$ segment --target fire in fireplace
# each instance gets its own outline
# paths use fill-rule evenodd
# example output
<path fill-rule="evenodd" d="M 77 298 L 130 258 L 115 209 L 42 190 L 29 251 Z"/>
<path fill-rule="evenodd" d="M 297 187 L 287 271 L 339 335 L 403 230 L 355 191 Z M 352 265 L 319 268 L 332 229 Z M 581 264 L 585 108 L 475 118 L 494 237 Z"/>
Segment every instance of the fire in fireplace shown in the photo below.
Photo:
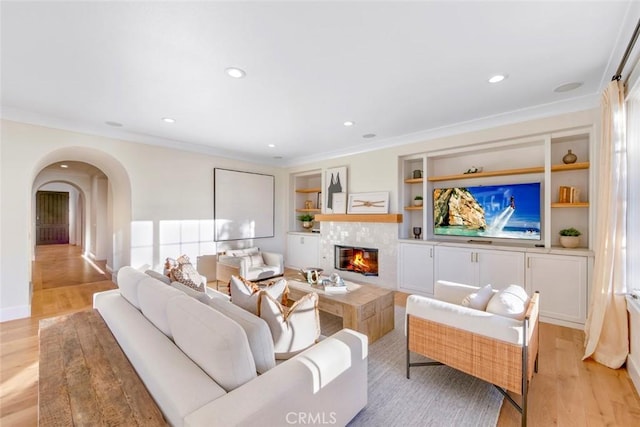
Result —
<path fill-rule="evenodd" d="M 334 258 L 335 268 L 342 271 L 351 271 L 360 273 L 366 276 L 378 276 L 378 249 L 356 247 L 350 246 L 343 246 L 335 245 L 335 254 Z"/>

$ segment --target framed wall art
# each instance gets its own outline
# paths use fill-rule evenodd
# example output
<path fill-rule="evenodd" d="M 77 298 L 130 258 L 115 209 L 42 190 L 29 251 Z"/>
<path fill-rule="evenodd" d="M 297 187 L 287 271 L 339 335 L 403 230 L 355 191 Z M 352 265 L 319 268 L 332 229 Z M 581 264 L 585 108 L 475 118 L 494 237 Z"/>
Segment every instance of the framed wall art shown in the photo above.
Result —
<path fill-rule="evenodd" d="M 349 194 L 348 201 L 348 207 L 347 214 L 386 214 L 389 210 L 389 192 L 373 192 L 369 193 L 357 193 Z"/>
<path fill-rule="evenodd" d="M 334 213 L 333 206 L 333 195 L 336 193 L 347 193 L 347 166 L 331 168 L 325 170 L 324 181 L 324 187 L 323 192 L 325 200 L 323 208 L 323 213 Z"/>

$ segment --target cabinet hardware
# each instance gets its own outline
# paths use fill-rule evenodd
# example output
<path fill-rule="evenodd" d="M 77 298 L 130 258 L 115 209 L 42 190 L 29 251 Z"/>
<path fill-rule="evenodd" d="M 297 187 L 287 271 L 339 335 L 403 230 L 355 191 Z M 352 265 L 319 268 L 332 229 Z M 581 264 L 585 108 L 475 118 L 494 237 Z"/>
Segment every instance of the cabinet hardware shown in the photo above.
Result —
<path fill-rule="evenodd" d="M 433 248 L 430 248 L 430 256 L 429 254 L 430 258 L 433 258 Z"/>

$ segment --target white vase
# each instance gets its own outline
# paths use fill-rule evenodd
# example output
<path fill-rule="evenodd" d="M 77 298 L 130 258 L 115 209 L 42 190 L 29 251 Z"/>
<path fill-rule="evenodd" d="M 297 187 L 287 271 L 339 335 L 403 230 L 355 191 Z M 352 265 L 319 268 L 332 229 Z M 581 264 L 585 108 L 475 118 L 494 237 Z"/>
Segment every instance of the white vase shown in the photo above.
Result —
<path fill-rule="evenodd" d="M 423 206 L 423 200 L 415 200 L 414 198 L 413 202 L 413 206 L 420 207 L 418 206 Z"/>
<path fill-rule="evenodd" d="M 560 243 L 562 247 L 567 248 L 575 248 L 579 246 L 580 242 L 580 236 L 560 236 Z"/>

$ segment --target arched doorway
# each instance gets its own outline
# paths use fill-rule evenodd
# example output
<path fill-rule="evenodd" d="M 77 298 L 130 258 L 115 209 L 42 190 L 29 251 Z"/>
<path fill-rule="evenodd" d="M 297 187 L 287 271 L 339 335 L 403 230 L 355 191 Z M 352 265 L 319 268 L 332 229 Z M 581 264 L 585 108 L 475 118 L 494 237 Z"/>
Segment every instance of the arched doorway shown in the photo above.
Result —
<path fill-rule="evenodd" d="M 107 153 L 96 149 L 84 147 L 66 147 L 49 153 L 38 162 L 33 174 L 31 214 L 32 224 L 31 236 L 35 235 L 36 218 L 35 199 L 36 190 L 44 185 L 55 182 L 71 185 L 79 190 L 84 221 L 80 227 L 81 241 L 84 253 L 96 259 L 106 259 L 106 269 L 116 272 L 121 266 L 129 264 L 130 258 L 131 187 L 128 174 L 120 162 Z M 32 261 L 35 255 L 35 239 L 32 237 L 30 244 Z M 66 169 L 60 165 L 67 165 Z"/>

